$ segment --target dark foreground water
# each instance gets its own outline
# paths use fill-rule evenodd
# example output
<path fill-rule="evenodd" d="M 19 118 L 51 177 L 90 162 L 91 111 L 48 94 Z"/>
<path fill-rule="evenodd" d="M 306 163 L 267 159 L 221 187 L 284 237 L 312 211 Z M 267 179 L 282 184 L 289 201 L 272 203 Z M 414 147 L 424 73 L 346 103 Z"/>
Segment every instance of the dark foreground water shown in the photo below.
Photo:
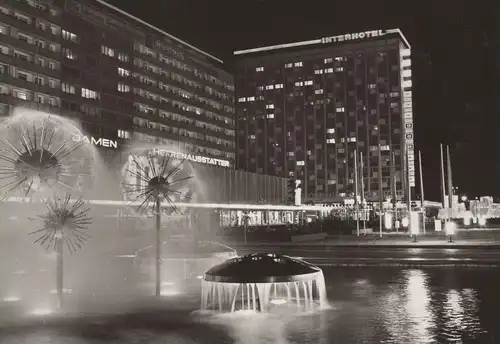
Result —
<path fill-rule="evenodd" d="M 290 314 L 274 315 L 236 314 L 216 316 L 191 312 L 198 302 L 195 298 L 171 301 L 176 305 L 175 309 L 165 306 L 163 310 L 146 311 L 124 315 L 76 317 L 27 323 L 17 326 L 0 328 L 0 344 L 22 343 L 27 344 L 98 344 L 111 343 L 122 344 L 141 343 L 189 344 L 193 343 L 222 344 L 229 343 L 258 344 L 305 343 L 309 344 L 336 343 L 344 344 L 357 343 L 375 344 L 380 343 L 408 344 L 429 343 L 500 343 L 500 271 L 496 270 L 386 269 L 379 268 L 373 269 L 329 269 L 325 271 L 331 308 L 314 314 L 295 316 Z"/>

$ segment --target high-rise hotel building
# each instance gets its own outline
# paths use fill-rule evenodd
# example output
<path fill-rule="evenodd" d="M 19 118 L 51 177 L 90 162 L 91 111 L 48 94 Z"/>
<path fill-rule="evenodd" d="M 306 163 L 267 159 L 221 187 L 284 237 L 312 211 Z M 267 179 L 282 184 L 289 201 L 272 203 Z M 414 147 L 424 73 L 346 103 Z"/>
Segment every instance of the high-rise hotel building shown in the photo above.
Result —
<path fill-rule="evenodd" d="M 221 161 L 225 167 L 234 166 L 234 94 L 233 77 L 222 69 L 222 61 L 211 55 L 101 0 L 1 0 L 0 5 L 0 116 L 8 116 L 15 106 L 32 108 L 76 118 L 81 122 L 86 135 L 92 136 L 96 143 L 106 143 L 110 151 L 134 139 L 141 141 L 170 144 L 180 150 Z"/>
<path fill-rule="evenodd" d="M 408 184 L 414 186 L 413 126 L 410 45 L 399 29 L 353 33 L 307 41 L 236 51 L 237 65 L 235 80 L 236 90 L 236 157 L 237 167 L 248 171 L 301 179 L 304 201 L 335 202 L 354 195 L 355 189 L 355 151 L 357 151 L 359 174 L 358 191 L 363 184 L 366 200 L 380 200 L 380 182 L 382 187 L 382 197 L 403 198 Z M 406 168 L 406 151 L 411 165 Z"/>

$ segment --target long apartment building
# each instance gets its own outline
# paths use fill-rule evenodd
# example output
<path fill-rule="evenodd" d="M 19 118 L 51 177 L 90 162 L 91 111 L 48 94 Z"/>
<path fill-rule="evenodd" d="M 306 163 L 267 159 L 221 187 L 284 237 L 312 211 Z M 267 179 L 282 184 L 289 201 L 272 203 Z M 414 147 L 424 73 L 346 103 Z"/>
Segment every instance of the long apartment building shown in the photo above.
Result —
<path fill-rule="evenodd" d="M 223 69 L 221 60 L 101 0 L 0 0 L 0 116 L 8 116 L 15 107 L 33 108 L 78 119 L 82 124 L 85 134 L 97 138 L 104 138 L 124 146 L 131 139 L 152 143 L 159 143 L 223 162 L 220 166 L 234 166 L 234 94 L 233 77 Z"/>
<path fill-rule="evenodd" d="M 236 155 L 237 167 L 253 172 L 300 179 L 305 200 L 334 202 L 355 195 L 355 166 L 359 168 L 358 193 L 363 185 L 365 199 L 371 200 L 403 198 L 408 189 L 406 185 L 414 186 L 413 118 L 410 44 L 399 29 L 352 33 L 300 42 L 236 51 L 237 64 L 236 77 L 236 118 L 237 124 Z M 408 177 L 406 165 L 406 151 L 410 162 Z M 356 150 L 358 159 L 356 165 L 354 159 Z"/>

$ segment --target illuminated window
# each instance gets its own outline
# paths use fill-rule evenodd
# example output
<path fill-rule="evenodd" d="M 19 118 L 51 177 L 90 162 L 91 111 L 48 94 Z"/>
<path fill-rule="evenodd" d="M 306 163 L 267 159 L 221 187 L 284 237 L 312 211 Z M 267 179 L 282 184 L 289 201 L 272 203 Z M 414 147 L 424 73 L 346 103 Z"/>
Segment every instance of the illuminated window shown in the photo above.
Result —
<path fill-rule="evenodd" d="M 267 117 L 269 119 L 274 119 L 274 114 L 268 114 Z"/>
<path fill-rule="evenodd" d="M 319 90 L 315 90 L 315 94 L 323 94 L 323 89 L 317 89 Z"/>
<path fill-rule="evenodd" d="M 332 63 L 333 62 L 333 58 L 328 58 L 324 59 L 324 61 L 325 65 L 327 63 Z"/>
<path fill-rule="evenodd" d="M 332 139 L 327 139 L 326 142 L 328 144 L 335 144 L 335 139 L 331 138 Z"/>
<path fill-rule="evenodd" d="M 62 38 L 66 40 L 69 40 L 75 43 L 79 42 L 78 41 L 78 39 L 77 35 L 65 30 L 62 30 Z"/>
<path fill-rule="evenodd" d="M 118 74 L 123 77 L 126 77 L 130 76 L 130 71 L 127 70 L 122 68 L 118 68 Z"/>
<path fill-rule="evenodd" d="M 24 100 L 27 100 L 28 98 L 27 92 L 25 91 L 19 90 L 15 90 L 13 93 L 14 97 Z"/>
<path fill-rule="evenodd" d="M 307 81 L 306 82 L 305 80 L 304 85 L 308 86 L 309 85 L 313 85 L 313 81 L 311 80 Z"/>
<path fill-rule="evenodd" d="M 98 99 L 98 93 L 95 91 L 89 89 L 83 88 L 81 90 L 81 95 L 83 98 L 94 99 Z"/>
<path fill-rule="evenodd" d="M 323 74 L 323 69 L 318 69 L 313 72 L 316 74 Z"/>
<path fill-rule="evenodd" d="M 328 134 L 332 134 L 335 133 L 335 129 L 333 128 L 328 128 L 327 131 Z"/>
<path fill-rule="evenodd" d="M 115 52 L 114 49 L 105 46 L 101 46 L 101 53 L 105 55 L 110 57 L 114 57 L 115 56 Z"/>
<path fill-rule="evenodd" d="M 283 88 L 283 84 L 276 84 L 275 87 L 275 89 L 282 89 Z"/>
<path fill-rule="evenodd" d="M 71 94 L 75 94 L 76 93 L 75 86 L 67 84 L 68 83 L 62 83 L 61 86 L 61 91 L 65 93 Z"/>
<path fill-rule="evenodd" d="M 118 132 L 118 137 L 124 139 L 130 139 L 130 132 L 128 131 L 123 130 L 119 129 Z"/>
<path fill-rule="evenodd" d="M 128 92 L 130 91 L 130 87 L 129 86 L 122 83 L 118 83 L 118 91 L 121 92 Z"/>
<path fill-rule="evenodd" d="M 247 100 L 250 101 L 255 101 L 255 97 L 248 97 Z"/>
<path fill-rule="evenodd" d="M 239 99 L 238 97 L 238 102 L 243 103 L 241 102 L 246 102 L 246 97 L 240 97 Z"/>
<path fill-rule="evenodd" d="M 64 48 L 63 51 L 63 56 L 67 58 L 68 59 L 73 60 L 77 60 L 77 56 L 74 52 L 67 48 Z"/>
<path fill-rule="evenodd" d="M 296 67 L 302 67 L 303 66 L 303 62 L 295 62 L 294 65 Z"/>
<path fill-rule="evenodd" d="M 267 104 L 266 107 L 266 109 L 274 109 L 274 104 Z"/>
<path fill-rule="evenodd" d="M 297 163 L 297 166 L 305 166 L 305 161 L 297 161 L 296 165 Z"/>
<path fill-rule="evenodd" d="M 329 69 L 325 69 L 324 72 L 327 73 L 333 73 L 333 68 L 327 68 Z"/>
<path fill-rule="evenodd" d="M 337 72 L 341 72 L 344 71 L 344 68 L 342 67 L 338 67 L 334 70 Z"/>
<path fill-rule="evenodd" d="M 295 82 L 295 86 L 303 86 L 304 83 L 301 81 L 297 81 L 299 82 Z"/>
<path fill-rule="evenodd" d="M 260 66 L 261 67 L 256 67 L 256 72 L 260 72 L 264 71 L 264 67 Z"/>
<path fill-rule="evenodd" d="M 118 53 L 118 59 L 123 62 L 128 62 L 129 60 L 129 56 L 127 54 L 123 53 Z"/>
<path fill-rule="evenodd" d="M 266 85 L 266 90 L 270 90 L 274 89 L 274 85 Z"/>
<path fill-rule="evenodd" d="M 285 64 L 285 68 L 292 68 L 293 67 L 293 63 L 287 63 L 289 64 Z"/>
<path fill-rule="evenodd" d="M 343 107 L 338 107 L 337 109 L 336 107 L 336 112 L 341 113 L 341 112 L 345 112 L 345 108 Z"/>

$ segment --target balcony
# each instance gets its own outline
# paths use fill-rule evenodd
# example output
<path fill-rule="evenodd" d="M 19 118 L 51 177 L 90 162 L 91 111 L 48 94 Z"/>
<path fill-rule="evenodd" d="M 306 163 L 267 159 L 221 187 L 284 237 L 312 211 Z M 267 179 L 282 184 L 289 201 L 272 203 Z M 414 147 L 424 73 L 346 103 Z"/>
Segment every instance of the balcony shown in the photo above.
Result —
<path fill-rule="evenodd" d="M 198 128 L 192 125 L 186 123 L 175 121 L 170 119 L 162 118 L 158 117 L 157 115 L 144 113 L 136 110 L 136 116 L 153 122 L 188 130 L 193 131 L 200 133 L 205 134 L 202 128 Z M 227 152 L 233 152 L 234 148 L 209 142 L 205 140 L 201 140 L 193 138 L 191 138 L 187 135 L 171 134 L 175 136 L 176 135 L 187 139 L 183 141 L 189 140 L 194 143 L 198 145 L 212 148 Z M 171 129 L 167 129 L 167 131 L 162 131 L 158 129 L 147 128 L 143 127 L 137 127 L 137 124 L 135 128 L 140 128 L 146 133 L 169 133 Z"/>
<path fill-rule="evenodd" d="M 40 85 L 36 83 L 27 81 L 23 79 L 14 77 L 4 73 L 5 74 L 0 74 L 0 82 L 25 89 L 27 89 L 34 92 L 38 92 L 50 95 L 56 97 L 60 97 L 60 92 L 59 88 L 51 88 L 44 85 Z"/>
<path fill-rule="evenodd" d="M 42 67 L 30 61 L 15 57 L 10 55 L 0 54 L 0 62 L 9 65 L 13 65 L 17 67 L 31 72 L 35 74 L 51 77 L 58 79 L 60 78 L 60 71 L 51 69 L 46 67 Z"/>
<path fill-rule="evenodd" d="M 16 107 L 20 107 L 27 108 L 35 110 L 42 111 L 53 114 L 59 114 L 61 110 L 59 107 L 54 107 L 48 104 L 42 104 L 29 100 L 24 100 L 8 95 L 4 94 L 0 94 L 0 103 L 13 105 L 11 106 Z"/>
<path fill-rule="evenodd" d="M 134 101 L 142 103 L 149 105 L 154 108 L 172 112 L 184 115 L 189 118 L 196 120 L 200 120 L 200 118 L 208 123 L 216 125 L 223 128 L 232 129 L 231 125 L 217 120 L 211 119 L 202 114 L 203 115 L 198 115 L 195 113 L 183 110 L 181 108 L 175 107 L 170 103 L 161 102 L 150 99 L 136 95 L 134 95 Z M 175 100 L 188 103 L 187 99 L 181 97 L 171 93 L 166 93 L 155 87 L 140 83 L 138 80 L 133 79 L 128 83 L 132 86 L 134 86 L 149 90 L 156 94 L 162 95 L 166 98 L 171 100 Z M 201 107 L 197 104 L 196 106 Z"/>
<path fill-rule="evenodd" d="M 35 8 L 31 6 L 24 1 L 22 0 L 18 0 L 20 1 L 16 1 L 16 5 L 12 6 L 16 9 L 18 9 L 26 14 L 46 20 L 55 24 L 59 24 L 61 21 L 61 17 L 60 15 L 56 16 L 54 16 L 50 13 L 49 9 L 45 10 Z"/>
<path fill-rule="evenodd" d="M 18 39 L 9 35 L 1 35 L 2 43 L 9 45 L 15 48 L 18 48 L 25 51 L 26 53 L 30 53 L 40 55 L 51 59 L 57 61 L 61 60 L 61 53 L 52 51 L 47 48 L 41 48 L 35 44 L 30 44 L 24 41 Z"/>
<path fill-rule="evenodd" d="M 139 67 L 134 65 L 134 69 L 139 73 L 147 75 L 157 80 L 160 80 L 168 84 L 177 86 L 198 95 L 210 98 L 210 99 L 224 104 L 230 106 L 234 106 L 232 101 L 220 99 L 210 94 L 204 90 L 204 85 L 212 87 L 221 93 L 231 93 L 221 86 L 218 86 L 206 80 L 201 79 L 195 76 L 194 73 L 186 71 L 144 54 L 142 54 L 136 51 L 134 56 L 152 63 L 152 64 L 172 73 L 178 74 L 194 82 L 200 83 L 203 87 L 199 88 L 184 83 L 175 81 L 170 78 Z"/>

